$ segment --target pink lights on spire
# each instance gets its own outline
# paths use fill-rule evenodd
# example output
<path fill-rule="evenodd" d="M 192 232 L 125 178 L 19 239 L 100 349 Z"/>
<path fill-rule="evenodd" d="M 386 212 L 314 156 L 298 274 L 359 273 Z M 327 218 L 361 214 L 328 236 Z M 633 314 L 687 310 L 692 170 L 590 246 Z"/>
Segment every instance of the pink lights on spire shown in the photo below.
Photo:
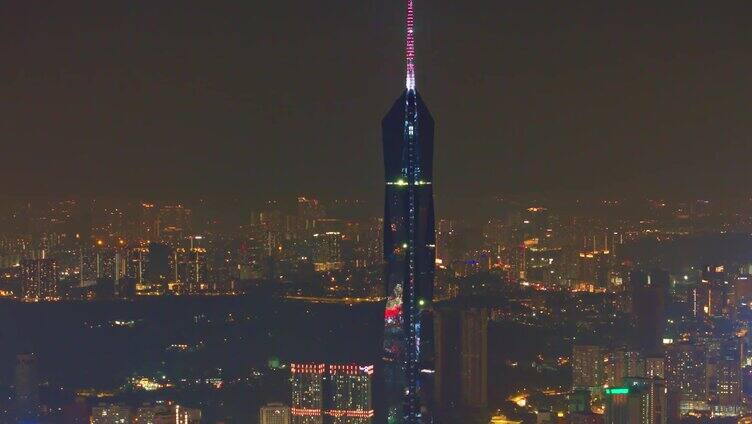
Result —
<path fill-rule="evenodd" d="M 415 57 L 414 32 L 414 13 L 413 0 L 407 0 L 407 15 L 406 22 L 407 26 L 406 41 L 406 64 L 407 68 L 406 77 L 406 88 L 409 90 L 415 90 L 415 65 L 414 61 Z"/>

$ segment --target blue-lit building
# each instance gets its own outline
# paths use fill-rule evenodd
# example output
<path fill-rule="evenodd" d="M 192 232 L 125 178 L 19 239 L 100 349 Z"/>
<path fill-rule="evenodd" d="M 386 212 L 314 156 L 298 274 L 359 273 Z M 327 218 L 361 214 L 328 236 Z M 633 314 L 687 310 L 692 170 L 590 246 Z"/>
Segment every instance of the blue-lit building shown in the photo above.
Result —
<path fill-rule="evenodd" d="M 386 416 L 388 424 L 412 424 L 433 422 L 431 411 L 434 365 L 432 305 L 435 257 L 435 234 L 432 181 L 434 121 L 415 87 L 414 13 L 413 0 L 407 0 L 407 15 L 406 61 L 407 65 L 406 88 L 382 121 L 382 127 L 386 188 L 384 226 L 385 280 L 388 298 L 385 313 L 384 366 L 386 397 Z"/>

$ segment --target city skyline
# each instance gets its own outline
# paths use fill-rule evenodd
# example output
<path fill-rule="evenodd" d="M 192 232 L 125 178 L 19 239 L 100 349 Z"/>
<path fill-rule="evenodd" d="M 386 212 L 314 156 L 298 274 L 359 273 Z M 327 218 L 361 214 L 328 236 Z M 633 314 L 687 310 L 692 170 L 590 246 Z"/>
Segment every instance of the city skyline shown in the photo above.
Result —
<path fill-rule="evenodd" d="M 752 84 L 748 76 L 751 3 L 491 1 L 341 0 L 236 3 L 167 0 L 158 2 L 70 2 L 45 6 L 17 0 L 0 4 L 0 47 L 9 61 L 0 71 L 0 138 L 9 146 L 0 174 L 0 413 L 2 424 L 752 424 L 752 191 L 748 191 L 745 159 L 752 153 L 746 107 Z"/>

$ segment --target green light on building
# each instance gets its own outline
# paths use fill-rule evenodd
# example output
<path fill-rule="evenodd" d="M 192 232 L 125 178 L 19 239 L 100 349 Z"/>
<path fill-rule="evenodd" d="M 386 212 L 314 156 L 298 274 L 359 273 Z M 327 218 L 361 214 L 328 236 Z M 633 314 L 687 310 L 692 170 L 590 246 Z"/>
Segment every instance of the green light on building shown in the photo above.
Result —
<path fill-rule="evenodd" d="M 608 395 L 616 395 L 629 394 L 630 391 L 628 387 L 615 387 L 613 388 L 606 388 L 605 390 L 605 394 Z"/>
<path fill-rule="evenodd" d="M 279 358 L 277 357 L 270 357 L 268 360 L 267 364 L 269 369 L 281 369 L 281 363 Z"/>

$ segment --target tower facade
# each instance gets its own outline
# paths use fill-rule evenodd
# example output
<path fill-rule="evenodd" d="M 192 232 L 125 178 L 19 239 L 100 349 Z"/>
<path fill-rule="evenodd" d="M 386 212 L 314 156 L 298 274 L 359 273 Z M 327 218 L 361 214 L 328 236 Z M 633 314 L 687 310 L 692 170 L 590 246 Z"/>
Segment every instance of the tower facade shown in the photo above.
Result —
<path fill-rule="evenodd" d="M 406 37 L 406 87 L 382 121 L 382 133 L 385 171 L 384 252 L 385 267 L 384 276 L 387 289 L 387 303 L 385 313 L 384 363 L 386 399 L 386 416 L 388 424 L 413 424 L 433 422 L 431 406 L 434 367 L 433 362 L 433 335 L 432 306 L 435 254 L 435 233 L 432 184 L 434 121 L 416 88 L 414 30 L 414 1 L 407 0 Z"/>
<path fill-rule="evenodd" d="M 331 424 L 369 424 L 373 422 L 374 411 L 372 406 L 371 379 L 374 369 L 372 365 L 367 366 L 349 365 L 329 365 L 329 404 L 326 413 Z"/>
<path fill-rule="evenodd" d="M 292 402 L 291 411 L 293 424 L 323 424 L 323 382 L 325 370 L 325 364 L 291 364 Z"/>

